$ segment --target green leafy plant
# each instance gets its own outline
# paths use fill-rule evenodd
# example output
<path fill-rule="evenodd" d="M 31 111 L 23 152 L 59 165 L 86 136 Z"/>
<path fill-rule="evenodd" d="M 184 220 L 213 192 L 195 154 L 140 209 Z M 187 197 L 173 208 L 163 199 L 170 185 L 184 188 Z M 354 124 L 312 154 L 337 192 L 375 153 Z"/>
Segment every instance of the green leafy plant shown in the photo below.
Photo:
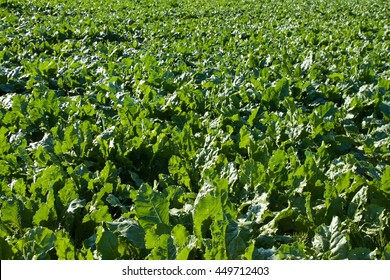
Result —
<path fill-rule="evenodd" d="M 341 1 L 267 0 L 168 1 L 38 0 L 7 0 L 0 3 L 0 259 L 211 259 L 390 259 L 390 133 L 389 10 L 384 0 Z"/>

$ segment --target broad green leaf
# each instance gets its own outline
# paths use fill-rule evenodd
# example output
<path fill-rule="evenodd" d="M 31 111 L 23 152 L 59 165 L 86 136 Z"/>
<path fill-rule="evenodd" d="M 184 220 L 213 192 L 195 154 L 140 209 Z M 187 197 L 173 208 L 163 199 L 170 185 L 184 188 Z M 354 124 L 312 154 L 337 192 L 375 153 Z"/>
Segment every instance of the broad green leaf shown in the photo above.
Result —
<path fill-rule="evenodd" d="M 381 181 L 381 188 L 385 193 L 390 194 L 390 166 L 387 166 L 382 176 Z"/>
<path fill-rule="evenodd" d="M 258 107 L 254 109 L 251 113 L 247 121 L 247 122 L 251 128 L 252 127 L 255 125 L 254 120 L 256 119 L 259 109 L 259 107 Z"/>
<path fill-rule="evenodd" d="M 99 255 L 103 260 L 112 260 L 117 259 L 121 256 L 120 255 L 118 251 L 118 242 L 117 237 L 113 232 L 109 231 L 104 231 L 106 230 L 99 228 L 98 233 L 96 241 L 96 248 Z"/>
<path fill-rule="evenodd" d="M 5 154 L 9 151 L 10 147 L 9 141 L 6 136 L 8 129 L 5 127 L 0 127 L 0 155 Z"/>
<path fill-rule="evenodd" d="M 116 178 L 117 172 L 116 166 L 110 161 L 106 161 L 105 166 L 105 167 L 100 171 L 99 178 L 102 183 L 109 183 L 107 182 L 113 183 Z"/>
<path fill-rule="evenodd" d="M 383 115 L 388 120 L 390 119 L 390 100 L 388 99 L 383 101 L 382 101 L 380 105 L 380 108 Z"/>
<path fill-rule="evenodd" d="M 163 194 L 159 192 L 152 189 L 152 187 L 145 183 L 139 190 L 135 202 L 135 210 L 137 214 L 140 224 L 145 231 L 155 226 L 156 225 L 158 229 L 158 232 L 164 233 L 167 232 L 169 233 L 169 202 Z"/>
<path fill-rule="evenodd" d="M 284 151 L 282 150 L 276 150 L 273 154 L 269 161 L 269 169 L 272 173 L 273 175 L 278 176 L 280 172 L 281 173 L 283 172 L 286 162 L 286 155 Z"/>
<path fill-rule="evenodd" d="M 76 257 L 76 251 L 71 239 L 69 235 L 65 232 L 61 231 L 57 231 L 55 234 L 56 238 L 54 245 L 56 252 L 57 255 L 59 260 L 74 260 Z"/>
<path fill-rule="evenodd" d="M 190 189 L 191 189 L 191 180 L 188 172 L 186 168 L 183 160 L 179 157 L 174 155 L 169 160 L 168 168 L 169 172 L 174 179 L 180 184 L 182 184 Z"/>
<path fill-rule="evenodd" d="M 176 251 L 172 237 L 168 234 L 163 234 L 159 236 L 158 236 L 154 242 L 154 247 L 150 253 L 147 257 L 147 259 L 154 260 L 171 260 L 176 259 Z"/>
<path fill-rule="evenodd" d="M 109 210 L 108 206 L 104 205 L 95 210 L 92 211 L 89 215 L 90 219 L 96 223 L 106 222 L 110 222 L 112 221 L 112 217 Z M 88 220 L 87 217 L 89 216 L 85 216 L 83 220 L 83 222 Z"/>
<path fill-rule="evenodd" d="M 203 239 L 206 249 L 205 256 L 207 259 L 216 260 L 224 260 L 228 259 L 227 250 L 226 238 L 227 238 L 226 234 L 228 223 L 227 219 L 219 220 L 215 219 L 213 223 L 212 223 L 210 227 L 211 235 L 211 240 L 206 235 Z"/>
<path fill-rule="evenodd" d="M 138 223 L 138 222 L 132 219 L 120 218 L 112 222 L 107 222 L 107 224 L 110 230 L 114 232 L 118 232 L 120 236 L 122 236 L 128 239 L 135 247 L 140 248 L 145 248 L 145 243 L 144 239 L 145 237 L 145 233 L 143 229 Z"/>
<path fill-rule="evenodd" d="M 242 254 L 244 254 L 247 247 L 247 242 L 250 238 L 251 222 L 247 222 L 243 220 L 236 222 L 231 219 L 226 229 L 226 234 L 225 241 L 227 245 L 227 253 L 228 259 L 240 259 Z"/>
<path fill-rule="evenodd" d="M 350 246 L 346 236 L 345 231 L 340 231 L 340 220 L 336 215 L 329 226 L 323 225 L 319 226 L 315 231 L 316 232 L 312 242 L 313 249 L 317 252 L 317 258 L 326 259 L 347 259 Z"/>
<path fill-rule="evenodd" d="M 183 225 L 179 224 L 172 229 L 171 237 L 172 235 L 174 246 L 175 244 L 176 250 L 176 259 L 179 260 L 186 260 L 188 259 L 191 252 L 196 245 L 196 240 L 195 236 L 191 235 L 189 235 L 189 233 Z"/>
<path fill-rule="evenodd" d="M 23 257 L 27 260 L 46 259 L 50 258 L 48 254 L 50 250 L 52 250 L 55 246 L 56 237 L 53 231 L 47 228 L 41 227 L 37 227 L 28 231 L 23 237 Z"/>
<path fill-rule="evenodd" d="M 9 199 L 5 200 L 4 201 L 2 197 L 1 206 L 1 221 L 6 224 L 9 224 L 17 228 L 17 229 L 21 229 L 22 224 L 21 223 L 22 216 L 21 218 L 23 208 L 22 204 L 19 200 L 15 200 Z"/>
<path fill-rule="evenodd" d="M 280 99 L 282 99 L 286 98 L 289 94 L 289 83 L 288 79 L 284 78 L 283 78 L 277 82 L 275 88 L 275 89 L 278 94 Z"/>
<path fill-rule="evenodd" d="M 41 222 L 47 222 L 49 219 L 50 211 L 50 207 L 46 204 L 41 204 L 39 208 L 35 214 L 33 218 L 33 221 L 35 225 L 41 225 Z"/>
<path fill-rule="evenodd" d="M 250 133 L 247 128 L 246 126 L 242 126 L 239 133 L 240 137 L 239 148 L 247 148 L 250 144 L 251 140 Z"/>
<path fill-rule="evenodd" d="M 368 187 L 362 187 L 355 195 L 352 199 L 348 207 L 348 216 L 356 222 L 358 222 L 362 221 L 364 208 L 368 201 L 368 197 L 367 190 L 368 192 Z"/>
<path fill-rule="evenodd" d="M 31 184 L 30 191 L 32 193 L 32 197 L 38 199 L 42 199 L 42 198 L 47 196 L 49 190 L 53 189 L 53 187 L 62 187 L 63 185 L 63 172 L 60 167 L 56 166 L 57 165 L 52 165 L 52 166 L 45 168 L 42 173 L 38 177 L 35 182 Z"/>
<path fill-rule="evenodd" d="M 107 196 L 113 192 L 113 184 L 111 183 L 104 183 L 103 185 L 95 195 L 95 203 L 98 204 L 102 204 L 104 200 L 104 197 L 109 197 Z"/>
<path fill-rule="evenodd" d="M 189 234 L 187 230 L 184 226 L 179 224 L 180 225 L 176 225 L 172 230 L 172 235 L 174 242 L 175 246 L 180 247 L 178 248 L 183 247 L 185 246 L 187 242 L 187 238 L 189 237 Z"/>
<path fill-rule="evenodd" d="M 266 171 L 262 163 L 258 162 L 253 159 L 249 159 L 240 163 L 240 168 L 238 174 L 238 179 L 241 185 L 244 186 L 246 185 L 250 187 L 251 190 L 256 189 L 263 192 L 268 190 L 268 186 L 264 185 L 266 178 Z"/>
<path fill-rule="evenodd" d="M 204 236 L 206 236 L 210 226 L 214 221 L 223 220 L 223 207 L 221 199 L 221 194 L 216 186 L 211 182 L 206 182 L 202 187 L 199 192 L 194 203 L 194 211 L 193 215 L 194 225 L 194 232 L 197 238 L 201 238 Z"/>

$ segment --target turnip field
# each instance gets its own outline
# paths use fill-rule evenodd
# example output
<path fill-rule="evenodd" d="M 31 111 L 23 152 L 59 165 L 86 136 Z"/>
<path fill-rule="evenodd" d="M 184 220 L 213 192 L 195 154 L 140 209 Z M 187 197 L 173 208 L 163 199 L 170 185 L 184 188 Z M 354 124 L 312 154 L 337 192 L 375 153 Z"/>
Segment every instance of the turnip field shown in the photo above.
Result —
<path fill-rule="evenodd" d="M 390 259 L 390 7 L 386 0 L 51 0 L 0 0 L 0 259 L 56 259 L 79 260 L 91 259 L 154 260 L 164 259 L 195 260 L 276 260 L 287 259 L 320 260 L 340 259 L 359 260 Z"/>

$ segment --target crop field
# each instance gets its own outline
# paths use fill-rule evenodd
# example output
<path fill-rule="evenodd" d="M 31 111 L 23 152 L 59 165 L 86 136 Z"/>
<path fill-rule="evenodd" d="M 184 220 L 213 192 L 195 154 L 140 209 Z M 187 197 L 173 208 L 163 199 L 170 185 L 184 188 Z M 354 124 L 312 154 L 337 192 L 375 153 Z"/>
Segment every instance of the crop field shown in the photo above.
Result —
<path fill-rule="evenodd" d="M 390 259 L 390 10 L 388 0 L 137 0 L 0 0 L 0 259 L 241 259 Z"/>

